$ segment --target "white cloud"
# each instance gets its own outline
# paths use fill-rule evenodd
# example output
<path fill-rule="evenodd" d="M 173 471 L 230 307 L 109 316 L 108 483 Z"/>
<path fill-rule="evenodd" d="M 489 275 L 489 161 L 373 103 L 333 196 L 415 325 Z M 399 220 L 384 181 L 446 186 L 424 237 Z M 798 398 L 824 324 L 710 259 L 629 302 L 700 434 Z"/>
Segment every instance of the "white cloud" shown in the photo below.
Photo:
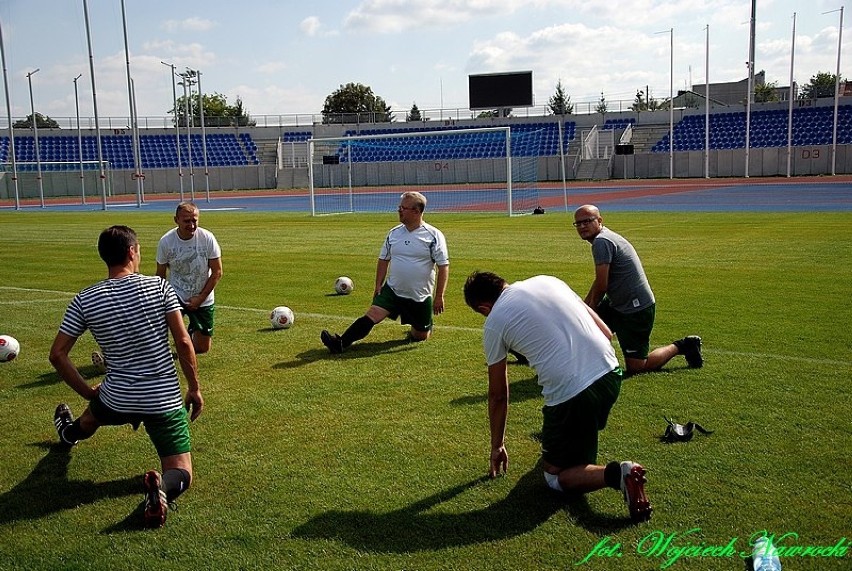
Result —
<path fill-rule="evenodd" d="M 169 32 L 179 32 L 183 31 L 204 32 L 209 31 L 213 29 L 217 26 L 216 23 L 210 20 L 196 17 L 192 17 L 181 20 L 167 20 L 162 23 L 162 28 Z"/>
<path fill-rule="evenodd" d="M 306 35 L 312 37 L 318 34 L 321 24 L 319 18 L 312 16 L 306 18 L 300 23 L 299 27 L 302 32 Z"/>

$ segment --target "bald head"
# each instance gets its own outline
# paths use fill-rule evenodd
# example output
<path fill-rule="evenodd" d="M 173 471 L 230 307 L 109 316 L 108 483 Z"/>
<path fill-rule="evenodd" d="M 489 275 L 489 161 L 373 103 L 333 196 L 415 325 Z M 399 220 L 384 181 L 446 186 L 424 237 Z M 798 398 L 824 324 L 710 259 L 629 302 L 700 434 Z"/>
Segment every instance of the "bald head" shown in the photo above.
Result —
<path fill-rule="evenodd" d="M 602 219 L 598 208 L 593 205 L 583 205 L 575 210 L 573 224 L 577 231 L 581 239 L 591 242 L 602 231 Z"/>

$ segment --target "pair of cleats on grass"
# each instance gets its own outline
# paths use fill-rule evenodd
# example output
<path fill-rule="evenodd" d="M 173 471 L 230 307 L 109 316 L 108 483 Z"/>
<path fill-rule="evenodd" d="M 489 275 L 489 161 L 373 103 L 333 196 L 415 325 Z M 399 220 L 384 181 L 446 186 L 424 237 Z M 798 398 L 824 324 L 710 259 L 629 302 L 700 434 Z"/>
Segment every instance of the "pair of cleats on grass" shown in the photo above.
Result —
<path fill-rule="evenodd" d="M 169 508 L 169 503 L 165 492 L 162 488 L 162 476 L 155 470 L 150 470 L 144 474 L 142 481 L 144 493 L 143 525 L 147 528 L 160 528 L 164 526 Z M 77 444 L 76 440 L 70 440 L 65 437 L 65 430 L 72 425 L 74 421 L 73 416 L 67 404 L 62 403 L 57 406 L 54 416 L 54 424 L 61 443 L 71 446 Z"/>

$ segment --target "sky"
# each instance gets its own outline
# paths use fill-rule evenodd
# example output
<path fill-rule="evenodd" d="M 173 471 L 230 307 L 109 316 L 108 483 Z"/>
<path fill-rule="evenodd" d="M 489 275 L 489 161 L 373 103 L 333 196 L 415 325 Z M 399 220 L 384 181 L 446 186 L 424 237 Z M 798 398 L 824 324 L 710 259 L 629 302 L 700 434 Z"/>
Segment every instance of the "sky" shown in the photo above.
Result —
<path fill-rule="evenodd" d="M 675 92 L 706 82 L 708 50 L 710 83 L 746 79 L 749 48 L 750 1 L 742 0 L 324 0 L 124 0 L 124 19 L 121 0 L 87 0 L 99 117 L 129 117 L 128 61 L 124 33 L 126 23 L 129 64 L 140 123 L 144 117 L 166 117 L 173 106 L 171 64 L 180 72 L 188 68 L 201 71 L 203 92 L 223 94 L 231 105 L 239 97 L 250 116 L 320 114 L 326 97 L 348 82 L 365 84 L 396 111 L 468 108 L 468 75 L 532 70 L 535 106 L 545 106 L 560 81 L 574 105 L 591 107 L 603 96 L 613 111 L 617 100 L 628 108 L 637 91 L 648 88 L 655 99 L 668 99 L 671 80 Z M 78 106 L 82 117 L 94 116 L 84 0 L 0 0 L 0 19 L 13 118 L 31 114 L 29 82 L 35 111 L 57 120 L 74 118 Z M 767 82 L 789 86 L 793 21 L 795 16 L 794 80 L 802 85 L 819 72 L 836 73 L 841 0 L 756 0 L 755 71 L 765 70 Z M 852 37 L 845 12 L 840 76 L 852 77 Z M 79 104 L 75 104 L 74 78 L 82 73 L 77 83 Z"/>

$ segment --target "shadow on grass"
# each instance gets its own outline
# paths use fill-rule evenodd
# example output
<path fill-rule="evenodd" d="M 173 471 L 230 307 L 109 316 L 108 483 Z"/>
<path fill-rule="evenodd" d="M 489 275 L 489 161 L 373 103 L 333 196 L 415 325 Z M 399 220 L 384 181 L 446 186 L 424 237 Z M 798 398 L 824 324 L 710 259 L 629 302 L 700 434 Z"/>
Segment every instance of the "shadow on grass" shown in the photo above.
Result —
<path fill-rule="evenodd" d="M 63 383 L 61 378 L 56 371 L 49 371 L 40 374 L 36 380 L 32 382 L 17 386 L 22 389 L 36 388 Z M 81 375 L 86 381 L 103 375 L 93 364 L 87 366 L 77 367 Z"/>
<path fill-rule="evenodd" d="M 516 402 L 539 398 L 541 397 L 541 387 L 538 385 L 537 378 L 533 371 L 533 376 L 529 378 L 510 382 L 510 402 Z M 477 395 L 469 395 L 453 399 L 450 404 L 456 406 L 476 405 L 487 402 L 487 392 Z M 483 390 L 487 390 L 487 377 L 483 375 Z"/>
<path fill-rule="evenodd" d="M 543 480 L 541 468 L 538 464 L 520 479 L 506 497 L 482 509 L 464 513 L 430 513 L 434 508 L 475 487 L 490 480 L 485 476 L 433 495 L 402 509 L 383 514 L 364 511 L 329 511 L 315 517 L 294 529 L 291 535 L 296 538 L 336 540 L 354 548 L 378 552 L 405 553 L 449 548 L 502 540 L 530 532 L 565 508 L 577 524 L 598 531 L 610 532 L 631 524 L 629 518 L 612 518 L 594 513 L 583 497 L 566 502 L 565 497 L 547 488 Z"/>
<path fill-rule="evenodd" d="M 397 353 L 416 349 L 417 343 L 404 338 L 402 339 L 377 342 L 359 342 L 352 345 L 341 354 L 331 354 L 327 348 L 323 347 L 306 351 L 296 354 L 293 360 L 278 363 L 273 365 L 273 369 L 289 369 L 303 366 L 312 362 L 330 359 L 338 359 L 349 360 L 374 357 L 376 355 L 386 353 Z"/>
<path fill-rule="evenodd" d="M 57 443 L 35 443 L 31 445 L 47 449 L 47 453 L 38 463 L 27 477 L 8 491 L 0 495 L 0 525 L 17 521 L 37 519 L 60 511 L 74 509 L 86 504 L 91 504 L 103 499 L 135 495 L 142 496 L 141 475 L 121 479 L 96 483 L 89 481 L 68 481 L 68 467 L 71 456 L 69 446 Z M 122 529 L 142 529 L 141 502 L 136 511 L 141 515 L 135 520 L 136 524 Z"/>

